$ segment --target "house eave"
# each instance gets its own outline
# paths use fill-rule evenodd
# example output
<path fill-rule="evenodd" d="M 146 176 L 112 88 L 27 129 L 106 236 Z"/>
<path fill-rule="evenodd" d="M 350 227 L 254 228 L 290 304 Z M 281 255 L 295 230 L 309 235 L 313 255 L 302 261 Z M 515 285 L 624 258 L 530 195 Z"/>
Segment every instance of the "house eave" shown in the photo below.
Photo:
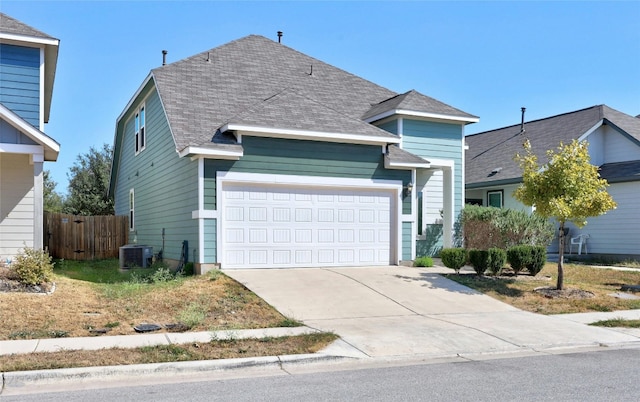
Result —
<path fill-rule="evenodd" d="M 214 159 L 233 160 L 238 160 L 244 155 L 243 151 L 235 151 L 218 149 L 214 149 L 205 147 L 192 146 L 188 146 L 177 152 L 181 158 L 183 157 L 190 156 L 198 158 Z"/>
<path fill-rule="evenodd" d="M 27 122 L 5 106 L 0 103 L 0 118 L 5 121 L 17 130 L 23 133 L 34 141 L 43 146 L 44 150 L 44 161 L 56 161 L 58 157 L 60 149 L 60 145 L 50 137 Z"/>
<path fill-rule="evenodd" d="M 415 111 L 404 109 L 393 109 L 370 117 L 364 120 L 365 122 L 370 123 L 393 116 L 399 116 L 412 117 L 442 121 L 452 122 L 460 124 L 467 124 L 480 122 L 478 117 L 471 117 L 450 115 L 433 113 Z"/>
<path fill-rule="evenodd" d="M 522 182 L 522 177 L 514 178 L 500 180 L 480 182 L 470 183 L 466 183 L 465 186 L 466 189 L 475 189 L 489 187 L 500 186 L 504 185 L 517 184 Z"/>
<path fill-rule="evenodd" d="M 392 162 L 389 158 L 385 156 L 384 161 L 385 169 L 403 170 L 428 169 L 432 166 L 428 163 L 419 163 L 397 162 Z"/>
<path fill-rule="evenodd" d="M 224 132 L 231 131 L 235 132 L 239 143 L 242 135 L 252 136 L 291 139 L 319 141 L 329 142 L 346 143 L 373 145 L 379 145 L 395 143 L 400 143 L 400 138 L 395 138 L 392 136 L 377 136 L 342 133 L 324 132 L 305 130 L 264 127 L 263 127 L 228 123 L 220 128 L 220 132 Z"/>

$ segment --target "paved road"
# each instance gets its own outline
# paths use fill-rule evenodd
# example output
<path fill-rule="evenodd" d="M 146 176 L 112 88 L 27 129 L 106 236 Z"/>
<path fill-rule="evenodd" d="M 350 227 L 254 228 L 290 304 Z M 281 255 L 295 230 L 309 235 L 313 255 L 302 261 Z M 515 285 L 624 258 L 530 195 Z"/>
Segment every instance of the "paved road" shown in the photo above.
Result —
<path fill-rule="evenodd" d="M 361 369 L 342 370 L 340 366 L 327 367 L 318 372 L 289 372 L 281 371 L 276 375 L 229 379 L 215 373 L 201 375 L 186 382 L 167 384 L 165 378 L 159 379 L 157 384 L 142 386 L 127 385 L 109 388 L 2 397 L 2 402 L 27 401 L 59 401 L 72 402 L 113 401 L 345 401 L 381 400 L 388 401 L 507 401 L 511 400 L 526 401 L 637 401 L 640 394 L 640 364 L 640 349 L 622 349 L 598 352 L 552 355 L 479 361 L 461 361 L 452 363 L 401 365 Z M 112 387 L 118 384 L 104 384 Z"/>

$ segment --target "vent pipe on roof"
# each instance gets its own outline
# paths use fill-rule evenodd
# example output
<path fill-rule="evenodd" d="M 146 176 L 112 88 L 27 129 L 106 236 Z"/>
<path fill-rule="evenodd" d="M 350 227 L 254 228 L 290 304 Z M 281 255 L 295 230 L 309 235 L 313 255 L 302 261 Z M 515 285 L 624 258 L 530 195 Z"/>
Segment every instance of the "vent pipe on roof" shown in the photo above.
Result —
<path fill-rule="evenodd" d="M 525 131 L 524 124 L 524 120 L 526 108 L 524 107 L 522 107 L 521 110 L 522 114 L 521 121 L 521 127 L 520 134 L 523 134 Z"/>
<path fill-rule="evenodd" d="M 281 39 L 283 35 L 283 32 L 281 31 L 277 31 L 278 43 L 281 43 Z"/>
<path fill-rule="evenodd" d="M 163 66 L 166 65 L 166 57 L 168 52 L 166 51 L 168 50 L 162 50 L 163 59 L 162 64 Z"/>

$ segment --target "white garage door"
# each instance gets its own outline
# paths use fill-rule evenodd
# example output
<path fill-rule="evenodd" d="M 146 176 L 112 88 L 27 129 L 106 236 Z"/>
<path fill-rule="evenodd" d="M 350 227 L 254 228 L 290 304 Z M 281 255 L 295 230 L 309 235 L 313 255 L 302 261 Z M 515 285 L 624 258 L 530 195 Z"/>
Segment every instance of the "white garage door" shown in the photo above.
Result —
<path fill-rule="evenodd" d="M 392 196 L 390 191 L 374 190 L 345 190 L 296 186 L 269 186 L 262 184 L 229 184 L 224 185 L 222 193 L 223 198 L 222 237 L 224 259 L 222 263 L 222 268 L 260 268 L 389 265 L 391 256 Z"/>

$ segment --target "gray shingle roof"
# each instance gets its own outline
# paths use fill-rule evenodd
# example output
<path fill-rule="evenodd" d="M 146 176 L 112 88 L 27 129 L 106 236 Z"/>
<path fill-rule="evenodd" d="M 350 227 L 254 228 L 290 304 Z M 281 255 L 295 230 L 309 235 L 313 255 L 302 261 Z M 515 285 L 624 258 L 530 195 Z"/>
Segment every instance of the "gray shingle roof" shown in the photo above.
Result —
<path fill-rule="evenodd" d="M 388 151 L 386 157 L 393 163 L 421 164 L 429 164 L 429 161 L 400 148 L 396 145 L 388 145 Z"/>
<path fill-rule="evenodd" d="M 361 121 L 363 115 L 375 105 L 398 95 L 392 91 L 264 37 L 251 35 L 153 70 L 151 74 L 163 103 L 179 151 L 190 145 L 199 145 L 217 141 L 214 132 L 227 123 L 252 124 L 273 128 L 297 129 L 380 137 L 394 136 Z M 422 111 L 435 113 L 448 112 L 470 116 L 438 101 L 411 91 L 403 96 L 407 105 Z"/>
<path fill-rule="evenodd" d="M 397 136 L 362 121 L 329 108 L 291 89 L 287 89 L 263 101 L 254 104 L 229 120 L 230 124 L 309 131 L 318 131 L 330 133 L 360 134 L 375 137 L 397 139 Z"/>
<path fill-rule="evenodd" d="M 28 25 L 5 14 L 0 13 L 0 32 L 4 33 L 22 35 L 50 39 L 56 39 Z"/>
<path fill-rule="evenodd" d="M 516 153 L 523 151 L 522 145 L 527 137 L 530 141 L 533 151 L 540 161 L 546 161 L 546 150 L 557 148 L 561 142 L 566 144 L 580 137 L 602 120 L 623 130 L 630 136 L 640 141 L 640 120 L 627 115 L 604 105 L 598 105 L 589 108 L 525 123 L 525 132 L 520 135 L 520 124 L 467 136 L 465 140 L 469 147 L 466 153 L 465 169 L 467 187 L 481 186 L 500 183 L 521 181 L 522 171 L 513 159 Z M 492 173 L 495 169 L 501 169 L 496 173 Z"/>
<path fill-rule="evenodd" d="M 633 161 L 613 163 L 603 164 L 600 168 L 599 174 L 609 182 L 638 181 L 640 181 L 640 160 L 638 161 Z"/>
<path fill-rule="evenodd" d="M 462 111 L 428 96 L 422 94 L 414 90 L 411 90 L 403 94 L 397 95 L 372 106 L 361 118 L 365 120 L 397 109 L 408 110 L 415 112 L 419 112 L 450 116 L 454 117 L 472 119 L 477 119 L 477 117 Z"/>

